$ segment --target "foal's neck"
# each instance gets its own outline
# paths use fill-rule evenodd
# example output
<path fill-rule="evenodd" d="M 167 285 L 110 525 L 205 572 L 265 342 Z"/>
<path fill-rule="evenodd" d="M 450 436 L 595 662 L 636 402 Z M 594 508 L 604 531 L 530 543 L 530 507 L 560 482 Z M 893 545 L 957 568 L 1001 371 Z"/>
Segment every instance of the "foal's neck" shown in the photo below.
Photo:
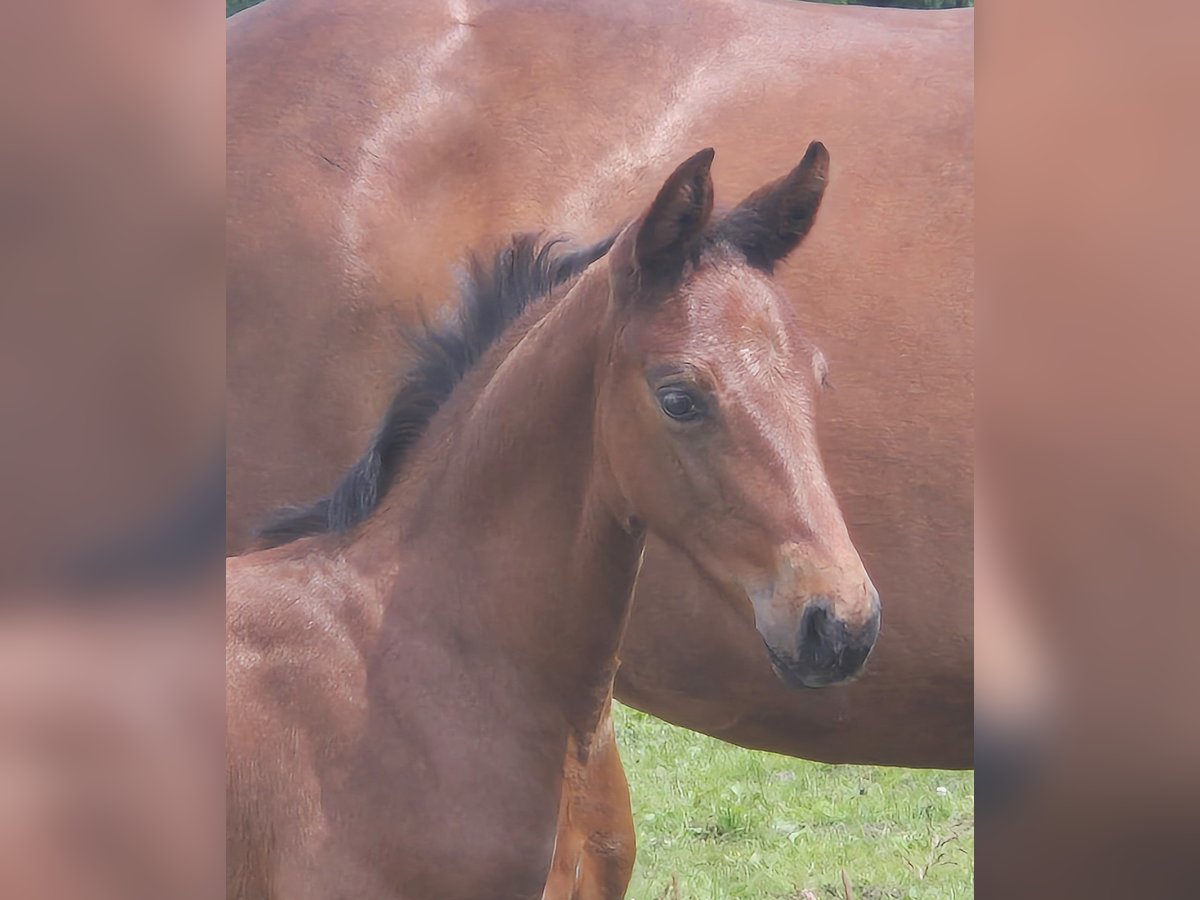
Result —
<path fill-rule="evenodd" d="M 586 732 L 594 725 L 609 694 L 642 551 L 642 539 L 622 527 L 607 460 L 595 436 L 596 388 L 611 340 L 606 266 L 597 265 L 583 275 L 570 292 L 536 322 L 485 357 L 434 423 L 401 489 L 410 497 L 382 511 L 397 527 L 381 530 L 422 556 L 404 558 L 441 568 L 442 595 L 428 598 L 438 608 L 425 614 L 444 616 L 458 646 L 516 671 L 517 681 L 562 712 L 573 729 Z"/>

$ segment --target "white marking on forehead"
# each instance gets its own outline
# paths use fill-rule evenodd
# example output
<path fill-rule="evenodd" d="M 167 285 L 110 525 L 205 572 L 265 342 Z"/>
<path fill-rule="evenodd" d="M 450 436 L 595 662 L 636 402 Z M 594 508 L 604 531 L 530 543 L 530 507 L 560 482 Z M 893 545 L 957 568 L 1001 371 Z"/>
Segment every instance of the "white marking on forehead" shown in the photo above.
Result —
<path fill-rule="evenodd" d="M 421 52 L 412 55 L 406 69 L 413 74 L 410 88 L 400 97 L 399 102 L 378 120 L 373 131 L 363 140 L 352 162 L 352 179 L 339 222 L 340 237 L 346 252 L 346 274 L 354 282 L 371 279 L 371 272 L 363 257 L 363 218 L 371 203 L 385 199 L 383 188 L 387 186 L 378 177 L 379 169 L 397 166 L 401 157 L 389 151 L 398 142 L 419 135 L 442 110 L 453 93 L 438 83 L 443 72 L 470 35 L 470 13 L 464 0 L 450 0 L 449 11 L 454 21 L 445 35 Z"/>
<path fill-rule="evenodd" d="M 793 501 L 805 520 L 811 519 L 810 489 L 823 480 L 813 421 L 813 383 L 807 382 L 807 365 L 818 366 L 817 359 L 824 360 L 802 335 L 789 335 L 788 319 L 782 305 L 788 302 L 766 276 L 749 269 L 741 262 L 716 262 L 701 276 L 706 280 L 688 297 L 689 319 L 698 315 L 698 305 L 713 301 L 711 291 L 738 290 L 740 302 L 730 307 L 730 315 L 750 314 L 760 319 L 733 335 L 726 331 L 708 340 L 712 363 L 726 369 L 720 376 L 724 400 L 746 417 L 752 429 L 766 445 L 767 452 L 784 469 Z M 793 358 L 793 349 L 814 355 L 802 361 Z"/>
<path fill-rule="evenodd" d="M 771 409 L 764 408 L 761 402 L 762 394 L 761 386 L 756 397 L 750 396 L 752 390 L 745 381 L 738 381 L 728 386 L 725 395 L 746 416 L 774 459 L 785 470 L 792 500 L 805 522 L 812 522 L 812 509 L 809 500 L 809 490 L 814 484 L 823 481 L 815 435 L 810 398 L 801 386 L 789 379 L 772 384 L 771 389 L 781 403 Z"/>
<path fill-rule="evenodd" d="M 727 306 L 726 314 L 740 322 L 737 333 L 733 335 L 734 324 L 710 330 L 706 343 L 708 349 L 717 350 L 734 345 L 734 352 L 757 377 L 779 376 L 791 366 L 792 346 L 781 304 L 787 302 L 767 278 L 747 267 L 743 262 L 730 260 L 708 263 L 698 280 L 682 289 L 687 302 L 687 317 L 690 324 L 701 317 L 700 310 L 706 305 L 720 302 L 713 294 L 737 294 L 738 301 Z"/>

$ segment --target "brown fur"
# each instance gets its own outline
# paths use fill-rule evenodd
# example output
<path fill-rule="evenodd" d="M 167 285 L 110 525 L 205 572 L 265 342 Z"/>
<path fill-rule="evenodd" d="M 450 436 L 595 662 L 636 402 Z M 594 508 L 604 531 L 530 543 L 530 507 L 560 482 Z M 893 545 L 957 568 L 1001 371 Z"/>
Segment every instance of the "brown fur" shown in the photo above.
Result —
<path fill-rule="evenodd" d="M 825 683 L 855 676 L 878 634 L 879 601 L 851 543 L 824 475 L 815 440 L 813 353 L 786 298 L 750 267 L 733 230 L 707 227 L 712 208 L 711 149 L 693 155 L 667 179 L 653 203 L 559 299 L 551 294 L 536 304 L 486 353 L 439 410 L 375 513 L 347 534 L 327 533 L 228 561 L 228 794 L 229 888 L 232 897 L 515 898 L 559 895 L 548 881 L 558 843 L 577 856 L 572 894 L 584 889 L 584 872 L 607 897 L 622 894 L 629 873 L 628 805 L 609 722 L 612 682 L 648 531 L 689 556 L 733 603 L 751 601 L 756 624 L 780 678 Z M 829 156 L 814 142 L 797 179 L 749 201 L 771 205 L 793 190 L 817 213 Z M 695 400 L 685 415 L 664 398 L 683 394 Z"/>
<path fill-rule="evenodd" d="M 275 0 L 229 21 L 228 546 L 237 550 L 275 507 L 322 496 L 365 445 L 406 362 L 400 332 L 424 296 L 428 310 L 452 294 L 448 262 L 516 231 L 542 227 L 597 239 L 629 214 L 666 161 L 651 135 L 665 121 L 696 146 L 713 142 L 721 153 L 719 188 L 726 197 L 748 193 L 791 167 L 813 133 L 835 152 L 838 172 L 822 213 L 822 225 L 777 276 L 831 363 L 832 390 L 818 412 L 827 465 L 852 533 L 889 604 L 885 630 L 865 676 L 843 690 L 796 693 L 770 674 L 759 638 L 744 613 L 712 602 L 712 588 L 687 560 L 652 539 L 618 679 L 617 697 L 670 720 L 740 744 L 829 761 L 945 767 L 970 767 L 972 726 L 971 597 L 972 446 L 972 11 L 921 12 L 782 3 L 608 3 L 602 10 L 555 2 L 472 4 L 462 22 L 451 5 L 370 0 Z M 563 203 L 567 183 L 589 186 L 574 205 Z"/>
<path fill-rule="evenodd" d="M 586 754 L 574 742 L 569 743 L 565 764 L 554 855 L 543 897 L 547 900 L 612 900 L 623 897 L 632 875 L 636 851 L 636 836 L 633 825 L 629 793 L 613 730 L 610 699 Z"/>
<path fill-rule="evenodd" d="M 427 310 L 450 293 L 446 261 L 517 230 L 542 226 L 596 239 L 633 211 L 632 203 L 663 163 L 662 133 L 719 147 L 721 192 L 746 193 L 788 169 L 809 134 L 820 134 L 838 158 L 836 183 L 806 250 L 776 273 L 830 360 L 833 386 L 818 414 L 830 475 L 856 542 L 889 604 L 885 628 L 865 675 L 849 687 L 816 692 L 790 690 L 770 672 L 760 638 L 744 608 L 722 603 L 688 559 L 650 537 L 616 687 L 618 698 L 673 721 L 745 745 L 833 761 L 966 768 L 972 761 L 971 561 L 972 399 L 972 11 L 932 13 L 772 3 L 610 3 L 602 11 L 564 2 L 439 5 L 347 0 L 335 10 L 316 0 L 276 1 L 233 18 L 229 33 L 229 547 L 236 549 L 275 506 L 322 496 L 363 447 L 406 360 L 398 334 L 425 296 Z"/>

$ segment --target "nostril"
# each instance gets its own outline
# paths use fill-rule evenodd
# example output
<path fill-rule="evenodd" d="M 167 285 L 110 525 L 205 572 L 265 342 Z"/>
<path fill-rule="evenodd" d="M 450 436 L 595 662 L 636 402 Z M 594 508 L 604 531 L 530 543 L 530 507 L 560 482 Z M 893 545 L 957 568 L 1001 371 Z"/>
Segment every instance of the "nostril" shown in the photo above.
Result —
<path fill-rule="evenodd" d="M 819 656 L 828 651 L 829 640 L 831 625 L 831 616 L 826 602 L 822 598 L 808 603 L 801 620 L 798 638 L 800 651 Z"/>
<path fill-rule="evenodd" d="M 835 611 L 832 598 L 825 595 L 811 595 L 805 604 L 798 624 L 795 647 L 792 656 L 782 655 L 793 678 L 806 687 L 821 687 L 846 680 L 856 675 L 862 668 L 873 646 L 879 623 L 878 608 L 874 611 L 869 622 L 853 630 Z M 779 654 L 772 652 L 772 660 L 778 664 L 781 658 Z"/>
<path fill-rule="evenodd" d="M 801 626 L 801 639 L 803 643 L 815 643 L 821 640 L 823 630 L 828 618 L 828 613 L 823 607 L 811 604 L 804 614 Z"/>

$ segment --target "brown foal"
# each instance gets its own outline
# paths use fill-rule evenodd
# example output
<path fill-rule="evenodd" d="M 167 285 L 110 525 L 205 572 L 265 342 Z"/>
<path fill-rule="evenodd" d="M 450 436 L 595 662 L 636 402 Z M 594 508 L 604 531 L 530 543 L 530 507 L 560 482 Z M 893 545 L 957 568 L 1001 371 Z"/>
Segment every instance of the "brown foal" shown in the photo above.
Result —
<path fill-rule="evenodd" d="M 794 683 L 819 684 L 832 667 L 845 674 L 862 666 L 879 630 L 879 603 L 825 479 L 812 422 L 822 363 L 769 274 L 809 231 L 824 191 L 829 156 L 814 142 L 796 169 L 712 221 L 711 149 L 696 154 L 673 173 L 645 213 L 619 235 L 608 254 L 531 307 L 484 352 L 433 416 L 371 516 L 357 526 L 232 559 L 228 564 L 228 890 L 230 898 L 539 898 L 546 892 L 560 816 L 573 813 L 562 780 L 612 738 L 604 730 L 618 653 L 647 532 L 684 552 L 730 602 L 748 603 L 778 675 Z"/>

